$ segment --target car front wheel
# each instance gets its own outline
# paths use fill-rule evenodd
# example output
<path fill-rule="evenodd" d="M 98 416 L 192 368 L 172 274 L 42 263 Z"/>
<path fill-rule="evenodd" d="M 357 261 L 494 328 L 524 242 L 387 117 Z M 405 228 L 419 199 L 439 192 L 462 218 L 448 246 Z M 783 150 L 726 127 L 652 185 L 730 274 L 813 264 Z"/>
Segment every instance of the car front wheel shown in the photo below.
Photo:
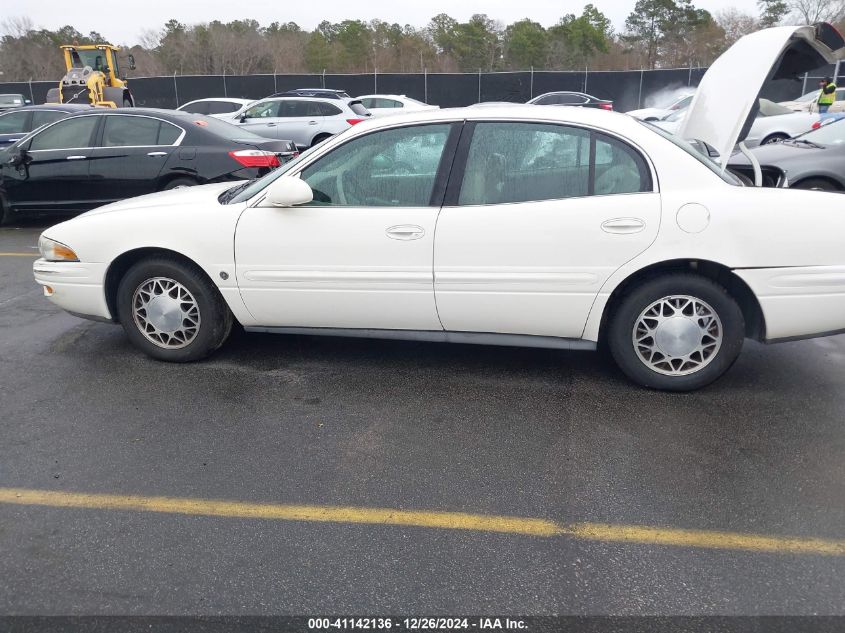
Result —
<path fill-rule="evenodd" d="M 723 287 L 709 279 L 690 274 L 671 274 L 641 283 L 621 300 L 611 317 L 607 333 L 607 342 L 616 363 L 629 378 L 641 385 L 656 389 L 674 391 L 691 391 L 705 386 L 723 375 L 733 364 L 741 351 L 745 330 L 743 314 L 736 302 Z"/>
<path fill-rule="evenodd" d="M 117 307 L 118 317 L 130 341 L 139 349 L 154 359 L 172 362 L 188 362 L 201 359 L 211 354 L 224 343 L 232 328 L 233 317 L 218 290 L 199 268 L 175 258 L 161 256 L 140 261 L 130 268 L 119 283 L 117 294 Z"/>

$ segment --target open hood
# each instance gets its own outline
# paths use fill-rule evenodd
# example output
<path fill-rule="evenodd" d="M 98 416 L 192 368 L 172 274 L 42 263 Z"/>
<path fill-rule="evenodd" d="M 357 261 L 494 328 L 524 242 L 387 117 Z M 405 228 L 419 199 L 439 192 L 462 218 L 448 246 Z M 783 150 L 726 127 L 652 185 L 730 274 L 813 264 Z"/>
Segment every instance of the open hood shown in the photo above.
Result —
<path fill-rule="evenodd" d="M 827 22 L 808 26 L 789 26 L 764 29 L 742 37 L 712 64 L 703 77 L 678 134 L 685 139 L 703 141 L 719 152 L 718 162 L 724 170 L 735 145 L 746 137 L 759 109 L 759 95 L 766 81 L 777 79 L 797 79 L 806 72 L 845 58 L 845 38 Z"/>

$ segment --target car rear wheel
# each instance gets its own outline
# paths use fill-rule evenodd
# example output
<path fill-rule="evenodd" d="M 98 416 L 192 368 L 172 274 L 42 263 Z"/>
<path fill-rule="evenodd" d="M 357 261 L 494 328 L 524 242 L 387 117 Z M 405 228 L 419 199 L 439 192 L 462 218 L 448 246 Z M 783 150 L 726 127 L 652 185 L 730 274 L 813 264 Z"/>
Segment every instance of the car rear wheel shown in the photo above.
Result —
<path fill-rule="evenodd" d="M 642 283 L 623 298 L 611 316 L 607 333 L 607 342 L 614 359 L 622 371 L 636 383 L 651 388 L 672 391 L 689 391 L 703 387 L 720 377 L 731 367 L 740 353 L 744 339 L 745 325 L 742 313 L 736 302 L 723 287 L 707 278 L 689 274 L 671 274 Z"/>
<path fill-rule="evenodd" d="M 219 291 L 200 269 L 176 258 L 161 256 L 140 261 L 130 268 L 119 283 L 117 294 L 117 311 L 119 320 L 133 345 L 151 357 L 168 362 L 188 362 L 201 359 L 211 354 L 223 344 L 231 331 L 233 318 Z"/>
<path fill-rule="evenodd" d="M 320 134 L 315 137 L 312 142 L 311 147 L 313 147 L 317 145 L 331 137 L 331 135 L 327 134 Z"/>
<path fill-rule="evenodd" d="M 792 185 L 792 188 L 813 190 L 826 191 L 840 191 L 835 184 L 825 179 L 811 178 L 812 179 L 807 179 Z"/>
<path fill-rule="evenodd" d="M 198 184 L 195 180 L 188 178 L 175 178 L 167 183 L 163 188 L 162 191 L 166 191 L 183 188 L 195 186 Z"/>

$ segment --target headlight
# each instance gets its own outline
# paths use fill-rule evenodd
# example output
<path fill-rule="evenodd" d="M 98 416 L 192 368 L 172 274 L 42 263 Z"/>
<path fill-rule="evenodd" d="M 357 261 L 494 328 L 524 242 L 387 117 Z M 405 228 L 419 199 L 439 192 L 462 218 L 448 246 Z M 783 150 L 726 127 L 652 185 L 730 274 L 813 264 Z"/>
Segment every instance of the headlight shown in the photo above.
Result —
<path fill-rule="evenodd" d="M 79 261 L 78 257 L 74 251 L 66 245 L 50 239 L 42 235 L 39 240 L 39 250 L 42 257 L 49 261 Z"/>

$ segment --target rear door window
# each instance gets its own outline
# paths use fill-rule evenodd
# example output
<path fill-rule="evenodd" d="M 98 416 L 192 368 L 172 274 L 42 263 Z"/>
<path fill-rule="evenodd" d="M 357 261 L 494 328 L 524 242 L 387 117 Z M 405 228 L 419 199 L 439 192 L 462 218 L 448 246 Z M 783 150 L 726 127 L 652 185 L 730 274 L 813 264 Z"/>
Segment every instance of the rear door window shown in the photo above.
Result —
<path fill-rule="evenodd" d="M 139 147 L 165 145 L 172 145 L 181 134 L 181 130 L 175 126 L 157 119 L 138 116 L 124 116 L 110 115 L 105 117 L 103 136 L 101 146 L 106 147 Z"/>
<path fill-rule="evenodd" d="M 639 153 L 617 139 L 579 128 L 561 125 L 532 123 L 484 122 L 476 125 L 471 144 L 459 197 L 459 205 L 487 205 L 561 199 L 576 197 L 651 191 L 651 183 L 647 164 Z"/>

